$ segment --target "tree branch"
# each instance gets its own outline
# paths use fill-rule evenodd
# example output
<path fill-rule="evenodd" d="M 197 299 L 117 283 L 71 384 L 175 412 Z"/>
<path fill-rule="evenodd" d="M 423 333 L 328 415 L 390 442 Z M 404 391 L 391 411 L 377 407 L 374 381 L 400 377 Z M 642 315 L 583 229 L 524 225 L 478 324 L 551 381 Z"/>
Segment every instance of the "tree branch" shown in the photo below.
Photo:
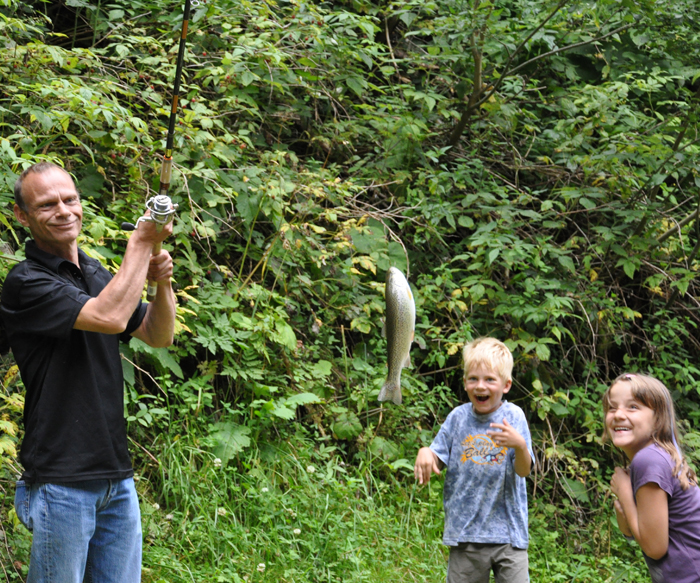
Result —
<path fill-rule="evenodd" d="M 457 142 L 462 133 L 467 122 L 473 111 L 493 96 L 500 87 L 505 78 L 509 77 L 519 70 L 537 61 L 553 55 L 583 46 L 595 43 L 633 27 L 637 23 L 630 23 L 599 37 L 565 46 L 534 57 L 510 70 L 508 70 L 498 79 L 489 92 L 473 104 L 471 99 L 460 120 L 450 136 L 449 145 L 454 146 Z M 555 13 L 562 8 L 565 2 L 561 2 L 553 13 L 541 24 L 518 46 L 509 59 L 506 64 L 506 69 L 510 64 L 514 56 L 521 48 L 547 21 L 553 17 Z M 457 128 L 461 126 L 462 130 L 457 134 Z"/>

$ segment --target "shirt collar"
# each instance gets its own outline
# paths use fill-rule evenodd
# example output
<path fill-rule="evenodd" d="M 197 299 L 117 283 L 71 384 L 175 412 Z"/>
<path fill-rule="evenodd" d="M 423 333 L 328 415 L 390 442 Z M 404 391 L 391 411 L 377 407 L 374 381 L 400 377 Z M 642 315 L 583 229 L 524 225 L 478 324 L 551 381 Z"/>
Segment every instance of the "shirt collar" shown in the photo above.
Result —
<path fill-rule="evenodd" d="M 52 271 L 58 274 L 61 268 L 75 269 L 77 267 L 70 261 L 40 249 L 34 240 L 28 240 L 25 245 L 25 256 L 30 259 L 46 267 Z M 98 262 L 88 256 L 80 249 L 78 249 L 80 268 L 86 275 L 92 274 L 97 268 Z"/>
<path fill-rule="evenodd" d="M 503 411 L 503 406 L 507 403 L 507 399 L 502 399 L 501 404 L 496 410 L 491 412 L 487 414 L 480 414 L 475 411 L 472 404 L 470 402 L 471 408 L 471 413 L 478 422 L 484 423 L 489 421 L 498 414 L 501 414 Z"/>

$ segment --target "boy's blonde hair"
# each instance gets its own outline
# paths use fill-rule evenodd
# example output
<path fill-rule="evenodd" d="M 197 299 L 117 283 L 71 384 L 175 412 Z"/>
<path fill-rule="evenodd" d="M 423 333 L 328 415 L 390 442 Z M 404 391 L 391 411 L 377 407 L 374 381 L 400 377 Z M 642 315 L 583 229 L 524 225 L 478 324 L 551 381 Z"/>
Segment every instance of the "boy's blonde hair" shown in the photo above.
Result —
<path fill-rule="evenodd" d="M 629 384 L 633 398 L 654 411 L 654 423 L 652 436 L 653 442 L 663 448 L 671 457 L 675 465 L 674 473 L 678 476 L 682 489 L 686 490 L 689 486 L 697 483 L 697 478 L 695 473 L 689 466 L 678 441 L 679 433 L 672 398 L 666 386 L 656 378 L 640 374 L 626 373 L 616 378 L 611 384 L 603 396 L 603 407 L 605 416 L 611 408 L 610 395 L 611 388 L 616 384 L 622 382 Z M 607 442 L 610 438 L 606 423 L 604 427 L 603 440 Z"/>
<path fill-rule="evenodd" d="M 471 368 L 484 367 L 496 372 L 503 382 L 512 381 L 513 358 L 511 352 L 505 344 L 497 339 L 490 337 L 480 337 L 466 344 L 463 349 L 464 375 L 464 382 L 466 383 L 467 376 Z"/>

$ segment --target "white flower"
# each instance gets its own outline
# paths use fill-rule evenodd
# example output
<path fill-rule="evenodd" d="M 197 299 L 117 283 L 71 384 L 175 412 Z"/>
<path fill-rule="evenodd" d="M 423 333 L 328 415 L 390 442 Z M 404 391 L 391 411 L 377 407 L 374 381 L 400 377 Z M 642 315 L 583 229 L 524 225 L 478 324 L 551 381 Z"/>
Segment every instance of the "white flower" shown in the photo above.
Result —
<path fill-rule="evenodd" d="M 221 467 L 222 463 L 222 460 L 219 458 L 215 458 L 213 462 L 214 466 L 214 467 L 218 468 Z"/>
<path fill-rule="evenodd" d="M 217 514 L 220 516 L 226 516 L 227 512 L 225 508 L 218 508 L 217 510 Z"/>
<path fill-rule="evenodd" d="M 160 508 L 159 504 L 154 502 L 153 507 L 155 510 L 159 510 Z"/>
<path fill-rule="evenodd" d="M 259 563 L 257 566 L 257 570 L 262 573 L 263 572 L 264 572 L 266 567 L 265 563 Z"/>
<path fill-rule="evenodd" d="M 166 520 L 171 521 L 172 521 L 174 517 L 173 514 L 167 514 L 165 517 Z"/>
<path fill-rule="evenodd" d="M 298 528 L 297 528 L 293 530 L 293 534 L 295 535 L 299 535 L 301 534 L 301 530 Z"/>
<path fill-rule="evenodd" d="M 261 490 L 262 493 L 267 493 L 269 491 L 267 487 L 263 487 Z"/>
<path fill-rule="evenodd" d="M 306 469 L 308 473 L 314 473 L 316 471 L 314 466 L 312 465 L 308 465 Z"/>

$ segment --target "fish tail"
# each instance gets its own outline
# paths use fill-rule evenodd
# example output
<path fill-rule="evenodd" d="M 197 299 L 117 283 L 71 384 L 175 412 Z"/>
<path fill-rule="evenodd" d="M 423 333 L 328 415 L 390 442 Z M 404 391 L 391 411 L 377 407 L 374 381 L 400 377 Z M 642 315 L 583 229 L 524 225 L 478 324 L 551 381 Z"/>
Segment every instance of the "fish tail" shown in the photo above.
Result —
<path fill-rule="evenodd" d="M 400 387 L 397 383 L 390 381 L 386 381 L 383 386 L 378 396 L 378 401 L 381 402 L 390 400 L 397 405 L 402 403 L 402 396 Z"/>

